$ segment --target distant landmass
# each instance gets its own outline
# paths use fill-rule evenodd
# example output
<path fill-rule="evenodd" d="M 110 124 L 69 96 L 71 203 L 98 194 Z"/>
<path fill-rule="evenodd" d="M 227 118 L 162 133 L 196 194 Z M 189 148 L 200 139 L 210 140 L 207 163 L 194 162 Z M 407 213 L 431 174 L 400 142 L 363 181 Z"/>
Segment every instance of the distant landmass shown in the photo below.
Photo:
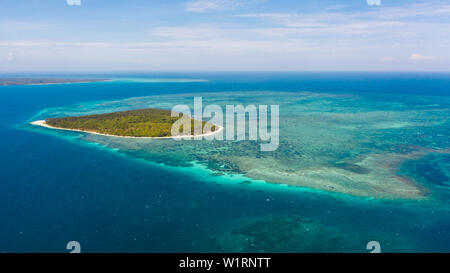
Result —
<path fill-rule="evenodd" d="M 60 78 L 0 78 L 0 86 L 21 85 L 34 85 L 55 84 L 76 83 L 99 82 L 106 81 L 110 81 L 110 79 L 82 79 Z"/>
<path fill-rule="evenodd" d="M 131 137 L 152 137 L 156 138 L 167 137 L 167 138 L 206 135 L 215 133 L 223 128 L 216 125 L 202 121 L 198 124 L 193 118 L 187 117 L 172 117 L 170 110 L 151 108 L 146 109 L 142 109 L 83 116 L 73 117 L 51 118 L 45 120 L 32 122 L 32 124 L 50 128 L 86 132 L 112 136 Z M 174 136 L 171 132 L 172 127 L 175 122 L 181 119 L 187 119 L 191 121 L 191 129 L 189 134 L 180 133 Z M 199 126 L 201 123 L 202 129 L 198 130 L 201 134 L 196 133 L 195 126 Z M 182 124 L 179 131 L 183 130 Z"/>

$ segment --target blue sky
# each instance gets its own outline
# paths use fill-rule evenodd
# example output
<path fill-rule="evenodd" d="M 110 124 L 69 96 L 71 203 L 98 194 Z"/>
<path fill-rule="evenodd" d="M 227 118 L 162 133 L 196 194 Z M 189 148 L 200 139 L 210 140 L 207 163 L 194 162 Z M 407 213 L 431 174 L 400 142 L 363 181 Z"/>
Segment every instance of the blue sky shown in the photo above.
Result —
<path fill-rule="evenodd" d="M 438 0 L 417 1 L 405 0 L 247 0 L 173 0 L 169 1 L 133 0 L 0 0 L 0 72 L 55 71 L 278 71 L 344 70 L 450 71 L 450 2 Z"/>

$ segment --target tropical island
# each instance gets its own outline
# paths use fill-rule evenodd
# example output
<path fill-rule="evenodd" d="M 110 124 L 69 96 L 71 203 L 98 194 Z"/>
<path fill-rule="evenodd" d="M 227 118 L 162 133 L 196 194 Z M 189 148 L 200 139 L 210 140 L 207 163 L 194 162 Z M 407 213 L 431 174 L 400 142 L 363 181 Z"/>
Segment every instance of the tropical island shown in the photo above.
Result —
<path fill-rule="evenodd" d="M 0 78 L 0 86 L 23 85 L 42 85 L 57 84 L 80 83 L 102 82 L 107 81 L 112 81 L 108 79 L 86 79 L 64 78 Z"/>
<path fill-rule="evenodd" d="M 217 133 L 224 128 L 204 121 L 198 121 L 190 117 L 172 117 L 170 110 L 151 108 L 147 109 L 141 109 L 101 114 L 90 115 L 70 117 L 52 118 L 31 122 L 31 124 L 45 127 L 55 129 L 84 132 L 110 136 L 141 138 L 173 138 L 199 136 L 204 136 Z M 173 136 L 171 131 L 173 124 L 181 119 L 189 119 L 186 121 L 191 123 L 190 134 L 183 133 L 183 125 L 180 126 L 179 134 Z M 195 130 L 196 126 L 200 126 L 201 123 L 201 130 Z"/>

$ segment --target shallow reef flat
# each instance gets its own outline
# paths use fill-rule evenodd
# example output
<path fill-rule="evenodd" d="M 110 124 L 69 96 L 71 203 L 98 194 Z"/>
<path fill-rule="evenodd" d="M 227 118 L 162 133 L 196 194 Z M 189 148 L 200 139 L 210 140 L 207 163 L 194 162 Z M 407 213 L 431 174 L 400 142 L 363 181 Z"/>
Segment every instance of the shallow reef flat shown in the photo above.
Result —
<path fill-rule="evenodd" d="M 62 116 L 85 115 L 152 107 L 168 109 L 177 104 L 186 104 L 192 106 L 194 96 L 202 95 L 203 105 L 216 104 L 223 106 L 227 104 L 242 105 L 277 104 L 280 108 L 280 144 L 277 150 L 270 152 L 260 151 L 258 141 L 193 141 L 121 139 L 88 134 L 82 136 L 85 141 L 98 143 L 110 148 L 117 149 L 129 156 L 173 166 L 190 166 L 196 162 L 208 167 L 215 175 L 232 174 L 241 174 L 250 179 L 261 180 L 271 183 L 311 188 L 324 191 L 341 193 L 364 197 L 395 199 L 423 199 L 432 194 L 434 177 L 424 177 L 412 171 L 405 171 L 404 164 L 418 160 L 422 160 L 431 154 L 442 155 L 449 155 L 450 142 L 448 137 L 450 128 L 450 101 L 445 97 L 377 95 L 370 94 L 361 95 L 302 92 L 225 92 L 215 93 L 164 95 L 134 98 L 113 101 L 93 102 L 42 110 L 34 119 Z M 442 170 L 441 174 L 448 174 L 448 170 Z M 433 163 L 437 166 L 449 166 Z"/>

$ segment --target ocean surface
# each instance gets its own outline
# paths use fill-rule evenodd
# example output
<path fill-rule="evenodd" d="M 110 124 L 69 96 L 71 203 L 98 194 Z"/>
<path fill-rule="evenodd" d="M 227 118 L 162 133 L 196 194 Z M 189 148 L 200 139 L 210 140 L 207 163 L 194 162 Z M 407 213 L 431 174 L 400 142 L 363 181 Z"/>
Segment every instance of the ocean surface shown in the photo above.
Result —
<path fill-rule="evenodd" d="M 450 91 L 450 73 L 345 73 L 323 72 L 319 73 L 175 73 L 88 75 L 0 75 L 6 77 L 111 78 L 112 82 L 17 86 L 0 86 L 0 252 L 68 252 L 65 245 L 70 241 L 79 241 L 83 252 L 368 252 L 366 246 L 369 241 L 379 241 L 382 252 L 450 252 Z M 171 108 L 175 104 L 192 104 L 194 96 L 202 96 L 205 104 L 280 105 L 280 147 L 274 152 L 259 152 L 257 143 L 250 141 L 155 141 L 130 140 L 55 130 L 33 126 L 28 122 L 51 117 L 99 113 L 147 107 Z"/>

